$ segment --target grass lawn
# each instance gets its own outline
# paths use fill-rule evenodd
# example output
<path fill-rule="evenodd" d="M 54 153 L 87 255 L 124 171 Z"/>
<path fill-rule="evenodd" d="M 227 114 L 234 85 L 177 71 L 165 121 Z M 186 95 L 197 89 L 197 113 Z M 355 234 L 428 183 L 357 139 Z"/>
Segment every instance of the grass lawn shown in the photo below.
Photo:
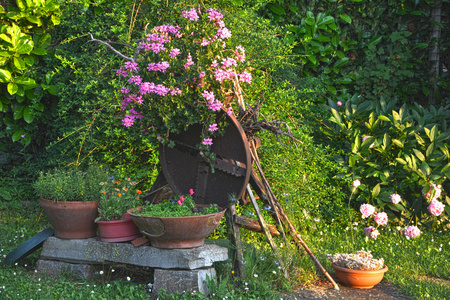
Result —
<path fill-rule="evenodd" d="M 384 280 L 392 283 L 403 293 L 415 299 L 446 299 L 450 293 L 450 242 L 448 225 L 444 224 L 440 231 L 424 230 L 420 237 L 410 240 L 406 239 L 401 233 L 400 228 L 390 226 L 380 231 L 380 235 L 377 240 L 368 240 L 364 238 L 363 229 L 365 225 L 361 223 L 354 223 L 351 229 L 318 220 L 311 227 L 303 230 L 302 237 L 319 260 L 329 273 L 334 272 L 326 258 L 326 254 L 350 252 L 362 249 L 371 250 L 376 258 L 383 257 L 389 268 Z M 37 204 L 29 204 L 27 208 L 3 206 L 0 218 L 0 258 L 1 262 L 0 275 L 0 299 L 150 299 L 151 284 L 118 267 L 99 271 L 99 280 L 88 281 L 73 277 L 68 274 L 57 278 L 52 278 L 35 272 L 35 263 L 39 258 L 40 250 L 13 264 L 6 267 L 3 263 L 6 255 L 28 239 L 49 225 Z M 245 251 L 244 262 L 246 277 L 236 281 L 231 274 L 229 264 L 223 263 L 216 266 L 220 275 L 217 285 L 211 285 L 212 299 L 281 299 L 279 292 L 288 292 L 298 287 L 307 288 L 323 277 L 320 273 L 316 274 L 315 267 L 303 249 L 298 250 L 294 245 L 285 245 L 282 239 L 278 238 L 276 243 L 280 246 L 283 261 L 289 272 L 289 279 L 284 278 L 280 264 L 270 251 L 268 244 L 263 242 L 261 249 L 249 248 Z M 187 294 L 167 296 L 168 299 L 196 299 L 205 297 L 195 294 Z M 254 240 L 261 239 L 261 235 L 255 234 Z"/>

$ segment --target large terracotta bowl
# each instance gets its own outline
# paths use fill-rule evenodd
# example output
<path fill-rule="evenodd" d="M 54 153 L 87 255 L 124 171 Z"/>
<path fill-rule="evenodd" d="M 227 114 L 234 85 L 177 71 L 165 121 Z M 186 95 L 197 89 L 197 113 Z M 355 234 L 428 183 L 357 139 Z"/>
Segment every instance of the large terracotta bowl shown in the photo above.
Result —
<path fill-rule="evenodd" d="M 177 217 L 147 217 L 138 215 L 143 207 L 139 207 L 128 210 L 132 220 L 140 230 L 142 234 L 148 238 L 153 247 L 166 249 L 191 248 L 202 246 L 206 237 L 214 231 L 220 223 L 220 221 L 227 209 L 222 210 L 217 213 L 197 216 Z"/>
<path fill-rule="evenodd" d="M 373 288 L 376 284 L 380 283 L 384 276 L 384 273 L 388 271 L 388 267 L 385 265 L 383 269 L 377 270 L 354 270 L 341 267 L 333 263 L 332 266 L 335 269 L 338 279 L 343 282 L 346 286 L 354 288 L 364 289 L 368 289 Z"/>

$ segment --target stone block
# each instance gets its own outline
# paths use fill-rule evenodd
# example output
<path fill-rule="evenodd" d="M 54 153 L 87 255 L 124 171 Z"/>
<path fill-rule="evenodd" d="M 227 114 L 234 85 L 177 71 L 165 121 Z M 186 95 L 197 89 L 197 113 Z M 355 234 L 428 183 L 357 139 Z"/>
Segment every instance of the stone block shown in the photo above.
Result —
<path fill-rule="evenodd" d="M 207 286 L 207 278 L 214 280 L 216 279 L 216 272 L 214 268 L 203 268 L 205 269 L 187 270 L 177 270 L 159 269 L 155 269 L 154 278 L 154 282 L 152 292 L 152 298 L 157 298 L 158 292 L 161 289 L 165 289 L 168 295 L 177 292 L 188 292 L 199 291 L 205 295 L 209 295 L 209 290 Z"/>
<path fill-rule="evenodd" d="M 83 278 L 89 280 L 95 279 L 95 269 L 92 265 L 84 264 L 73 264 L 65 262 L 39 259 L 36 264 L 36 268 L 38 272 L 47 274 L 51 276 L 58 276 L 62 274 L 69 273 L 74 276 Z"/>
<path fill-rule="evenodd" d="M 131 243 L 112 243 L 102 242 L 99 238 L 83 239 L 71 239 L 65 240 L 54 237 L 50 237 L 44 242 L 41 254 L 42 259 L 63 261 L 71 263 L 87 263 L 94 264 L 121 263 L 163 269 L 196 269 L 210 267 L 217 261 L 224 261 L 228 259 L 228 249 L 214 244 L 206 244 L 200 247 L 188 249 L 160 249 L 149 246 L 134 247 Z"/>

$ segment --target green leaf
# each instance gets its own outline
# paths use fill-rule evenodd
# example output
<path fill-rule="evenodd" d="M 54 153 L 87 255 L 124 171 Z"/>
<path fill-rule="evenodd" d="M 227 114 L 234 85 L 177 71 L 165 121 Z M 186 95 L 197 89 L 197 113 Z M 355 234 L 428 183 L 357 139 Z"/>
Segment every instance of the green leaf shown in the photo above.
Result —
<path fill-rule="evenodd" d="M 421 171 L 427 176 L 431 174 L 431 169 L 428 164 L 424 161 L 422 161 L 421 167 Z"/>
<path fill-rule="evenodd" d="M 392 139 L 392 142 L 399 147 L 402 148 L 405 146 L 403 144 L 400 140 L 396 139 Z"/>
<path fill-rule="evenodd" d="M 54 15 L 52 15 L 51 18 L 52 23 L 55 25 L 59 25 L 61 21 L 59 17 Z"/>
<path fill-rule="evenodd" d="M 16 50 L 17 54 L 29 54 L 33 49 L 34 45 L 33 41 L 25 38 L 21 38 L 15 47 L 15 52 Z"/>
<path fill-rule="evenodd" d="M 414 49 L 423 49 L 428 47 L 428 43 L 420 43 L 416 44 L 413 48 Z"/>
<path fill-rule="evenodd" d="M 435 141 L 436 137 L 437 139 L 438 129 L 436 124 L 434 127 L 433 125 L 433 127 L 429 133 L 429 137 L 431 142 Z"/>
<path fill-rule="evenodd" d="M 19 88 L 19 87 L 16 83 L 10 82 L 9 82 L 7 86 L 7 90 L 9 94 L 13 95 L 17 93 Z"/>
<path fill-rule="evenodd" d="M 382 36 L 378 35 L 374 37 L 368 42 L 369 47 L 370 46 L 376 46 L 377 44 L 381 42 L 382 38 Z"/>
<path fill-rule="evenodd" d="M 7 82 L 11 81 L 11 74 L 8 70 L 4 69 L 0 69 L 0 82 Z"/>
<path fill-rule="evenodd" d="M 35 61 L 33 56 L 26 56 L 24 57 L 23 58 L 23 59 L 26 65 L 31 66 L 34 64 L 34 60 Z"/>
<path fill-rule="evenodd" d="M 428 147 L 426 151 L 426 156 L 429 157 L 431 156 L 436 148 L 435 142 L 432 142 Z"/>
<path fill-rule="evenodd" d="M 310 61 L 315 65 L 317 64 L 317 60 L 315 56 L 313 55 L 309 55 L 307 56 Z"/>
<path fill-rule="evenodd" d="M 24 108 L 23 117 L 26 122 L 30 124 L 31 123 L 33 122 L 35 115 L 34 110 L 28 106 Z"/>
<path fill-rule="evenodd" d="M 34 79 L 27 77 L 19 77 L 14 80 L 14 82 L 18 84 L 29 85 L 36 85 L 36 83 Z"/>
<path fill-rule="evenodd" d="M 380 119 L 384 121 L 391 122 L 391 121 L 388 117 L 383 115 L 380 115 L 379 114 L 378 119 Z"/>
<path fill-rule="evenodd" d="M 348 63 L 349 59 L 348 57 L 344 57 L 344 58 L 339 60 L 334 64 L 334 68 L 339 68 L 343 66 Z"/>
<path fill-rule="evenodd" d="M 282 15 L 286 14 L 286 13 L 284 9 L 284 8 L 279 5 L 273 3 L 269 3 L 268 5 L 267 3 L 267 6 L 269 9 L 270 10 L 274 13 L 278 15 Z"/>
<path fill-rule="evenodd" d="M 12 138 L 13 142 L 19 141 L 25 133 L 26 132 L 22 129 L 18 129 L 20 130 L 15 131 L 13 135 L 12 134 Z"/>
<path fill-rule="evenodd" d="M 372 192 L 372 196 L 373 198 L 377 198 L 378 194 L 379 196 L 380 190 L 380 185 L 379 183 L 373 188 Z"/>
<path fill-rule="evenodd" d="M 395 158 L 396 161 L 403 165 L 406 165 L 407 163 L 404 159 L 400 158 Z"/>
<path fill-rule="evenodd" d="M 46 55 L 47 53 L 47 51 L 43 48 L 36 48 L 32 50 L 31 53 L 38 55 Z"/>
<path fill-rule="evenodd" d="M 414 149 L 413 150 L 417 158 L 422 161 L 425 161 L 425 157 L 419 150 L 415 149 Z"/>
<path fill-rule="evenodd" d="M 23 117 L 23 112 L 25 107 L 22 105 L 18 105 L 14 110 L 13 114 L 14 120 L 17 120 Z"/>
<path fill-rule="evenodd" d="M 341 19 L 350 24 L 352 23 L 352 19 L 347 14 L 343 14 L 339 16 Z"/>
<path fill-rule="evenodd" d="M 19 57 L 14 57 L 14 64 L 17 69 L 22 70 L 26 69 L 26 65 L 23 59 Z"/>

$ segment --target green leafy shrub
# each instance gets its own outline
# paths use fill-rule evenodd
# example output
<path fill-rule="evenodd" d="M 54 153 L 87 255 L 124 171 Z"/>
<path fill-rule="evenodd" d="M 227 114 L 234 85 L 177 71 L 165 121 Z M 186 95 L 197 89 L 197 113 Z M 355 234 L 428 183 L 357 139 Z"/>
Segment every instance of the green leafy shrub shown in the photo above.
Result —
<path fill-rule="evenodd" d="M 57 168 L 44 174 L 43 171 L 34 185 L 37 195 L 45 199 L 51 200 L 55 202 L 66 201 L 98 201 L 100 196 L 101 183 L 107 181 L 108 177 L 107 172 L 94 163 L 85 171 L 74 169 L 70 170 L 70 169 Z"/>
<path fill-rule="evenodd" d="M 338 175 L 339 178 L 359 179 L 362 183 L 360 187 L 361 192 L 354 203 L 355 206 L 364 202 L 368 202 L 385 211 L 391 219 L 399 223 L 418 222 L 426 222 L 431 225 L 437 218 L 427 212 L 427 204 L 432 197 L 424 197 L 430 190 L 431 184 L 442 185 L 444 190 L 449 190 L 450 164 L 450 156 L 448 144 L 449 134 L 447 121 L 450 116 L 450 112 L 443 107 L 437 108 L 433 107 L 425 108 L 417 104 L 411 106 L 403 105 L 396 111 L 395 100 L 388 102 L 383 100 L 378 103 L 364 100 L 356 95 L 345 100 L 339 99 L 339 107 L 335 102 L 330 100 L 328 106 L 323 106 L 329 111 L 329 119 L 324 121 L 323 130 L 338 149 L 342 149 L 341 155 L 335 156 L 337 160 L 347 171 Z M 441 195 L 446 203 L 445 211 L 448 216 L 450 212 L 450 198 L 445 195 Z M 399 194 L 403 200 L 396 204 L 389 197 L 393 194 Z"/>
<path fill-rule="evenodd" d="M 0 86 L 1 90 L 0 99 L 0 126 L 5 126 L 8 136 L 12 136 L 13 141 L 20 141 L 27 146 L 31 140 L 31 136 L 26 130 L 28 124 L 33 123 L 35 117 L 43 111 L 44 106 L 41 100 L 45 91 L 55 94 L 55 87 L 50 84 L 52 74 L 47 74 L 44 81 L 35 74 L 34 67 L 40 56 L 45 56 L 50 43 L 51 37 L 48 32 L 51 27 L 60 23 L 60 7 L 58 2 L 54 0 L 40 1 L 27 1 L 17 0 L 15 5 L 10 4 L 5 7 L 0 6 L 0 17 L 2 24 L 0 31 Z"/>

